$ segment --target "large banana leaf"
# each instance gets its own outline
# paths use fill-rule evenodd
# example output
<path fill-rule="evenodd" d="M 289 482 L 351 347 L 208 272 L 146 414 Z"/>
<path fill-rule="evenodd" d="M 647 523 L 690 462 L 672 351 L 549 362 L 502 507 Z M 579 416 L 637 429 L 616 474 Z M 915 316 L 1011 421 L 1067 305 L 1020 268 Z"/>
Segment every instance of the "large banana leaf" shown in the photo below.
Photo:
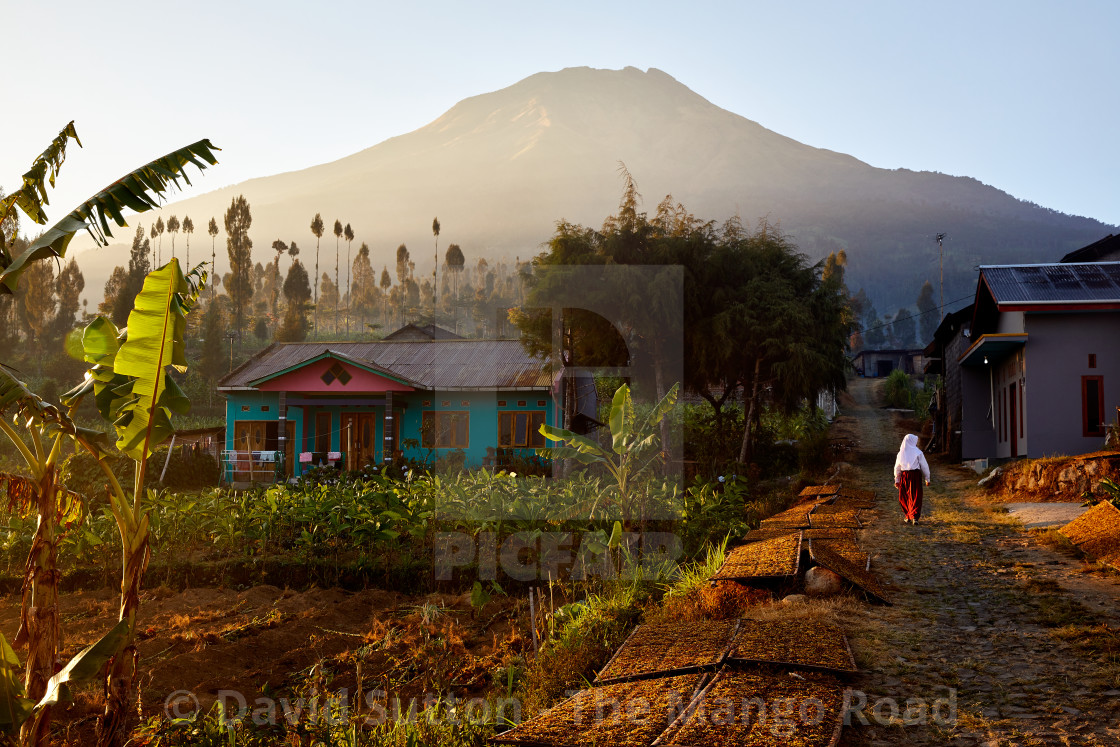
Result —
<path fill-rule="evenodd" d="M 23 684 L 18 673 L 20 663 L 16 654 L 4 637 L 0 634 L 0 733 L 12 736 L 18 734 L 20 727 L 32 714 L 35 705 L 33 701 L 25 697 Z"/>
<path fill-rule="evenodd" d="M 85 228 L 99 245 L 107 245 L 111 232 L 108 218 L 123 228 L 128 226 L 122 214 L 128 209 L 138 213 L 159 207 L 159 198 L 167 192 L 172 184 L 178 188 L 180 176 L 189 186 L 190 182 L 184 167 L 192 163 L 201 170 L 218 163 L 213 151 L 219 150 L 206 138 L 159 158 L 129 173 L 89 199 L 49 229 L 25 251 L 9 262 L 3 257 L 4 266 L 0 267 L 0 293 L 13 293 L 21 275 L 32 261 L 48 257 L 63 257 L 70 242 L 77 232 Z M 57 169 L 56 164 L 51 173 L 51 184 Z M 22 209 L 23 201 L 16 201 Z"/>
<path fill-rule="evenodd" d="M 7 417 L 8 411 L 12 411 L 30 427 L 41 426 L 43 435 L 53 437 L 58 431 L 79 439 L 92 448 L 98 448 L 105 435 L 98 431 L 78 426 L 67 412 L 47 402 L 33 392 L 6 367 L 0 364 L 0 416 Z"/>
<path fill-rule="evenodd" d="M 47 192 L 47 182 L 53 188 L 58 173 L 64 160 L 67 141 L 72 138 L 81 145 L 72 120 L 52 142 L 45 151 L 36 158 L 28 172 L 23 175 L 23 184 L 21 188 L 0 200 L 0 225 L 8 217 L 13 207 L 18 205 L 31 220 L 38 224 L 46 224 L 46 216 L 42 208 L 49 203 Z M 4 250 L 6 239 L 0 232 L 0 258 L 7 259 Z"/>
<path fill-rule="evenodd" d="M 187 364 L 185 348 L 186 315 L 194 304 L 207 275 L 197 267 L 188 278 L 181 272 L 177 259 L 173 258 L 168 264 L 149 274 L 129 316 L 125 339 L 113 357 L 112 368 L 115 375 L 127 378 L 130 382 L 114 387 L 113 423 L 118 435 L 117 445 L 120 450 L 139 462 L 145 460 L 154 448 L 172 434 L 171 412 L 186 413 L 190 402 L 170 376 L 168 365 L 184 372 Z M 105 335 L 99 335 L 95 341 L 112 348 Z"/>
<path fill-rule="evenodd" d="M 108 633 L 99 640 L 81 651 L 60 671 L 49 679 L 45 695 L 35 707 L 40 708 L 72 699 L 69 686 L 94 680 L 106 662 L 118 653 L 129 636 L 129 624 L 127 620 L 120 620 Z"/>

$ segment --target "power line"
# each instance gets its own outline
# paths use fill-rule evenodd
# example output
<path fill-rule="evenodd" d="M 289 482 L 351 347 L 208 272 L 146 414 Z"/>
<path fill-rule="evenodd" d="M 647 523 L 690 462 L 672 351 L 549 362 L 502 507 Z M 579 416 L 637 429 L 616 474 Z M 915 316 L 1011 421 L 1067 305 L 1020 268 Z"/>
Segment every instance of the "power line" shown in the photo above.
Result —
<path fill-rule="evenodd" d="M 897 317 L 886 323 L 860 330 L 863 333 L 891 326 L 898 321 L 903 321 L 912 319 L 916 319 L 927 314 L 939 311 L 938 307 L 927 311 L 904 317 Z M 949 304 L 953 304 L 963 300 L 966 300 L 974 297 L 974 293 L 967 296 L 958 298 L 950 301 Z"/>

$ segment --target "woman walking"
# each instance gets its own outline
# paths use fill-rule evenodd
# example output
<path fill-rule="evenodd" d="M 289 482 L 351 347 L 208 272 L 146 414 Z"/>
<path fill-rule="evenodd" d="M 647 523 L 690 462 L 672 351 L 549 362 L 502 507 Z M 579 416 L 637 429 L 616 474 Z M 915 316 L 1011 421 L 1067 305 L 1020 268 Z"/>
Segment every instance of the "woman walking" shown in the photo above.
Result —
<path fill-rule="evenodd" d="M 927 487 L 930 483 L 930 470 L 923 453 L 917 446 L 918 438 L 913 434 L 909 434 L 904 437 L 894 464 L 894 483 L 899 492 L 899 500 L 904 513 L 904 523 L 917 524 L 921 515 L 923 496 L 923 480 Z"/>

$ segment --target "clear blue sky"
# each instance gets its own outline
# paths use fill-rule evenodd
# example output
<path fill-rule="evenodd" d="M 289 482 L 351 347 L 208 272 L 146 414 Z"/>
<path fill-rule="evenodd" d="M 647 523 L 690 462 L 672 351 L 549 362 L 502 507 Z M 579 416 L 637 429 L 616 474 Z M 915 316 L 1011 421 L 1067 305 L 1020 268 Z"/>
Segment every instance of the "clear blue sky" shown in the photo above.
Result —
<path fill-rule="evenodd" d="M 175 148 L 206 136 L 221 148 L 220 164 L 195 181 L 198 192 L 336 159 L 420 127 L 465 97 L 502 88 L 536 72 L 574 66 L 660 68 L 714 103 L 804 143 L 850 154 L 873 165 L 972 176 L 1017 196 L 1061 211 L 1120 224 L 1120 43 L 1120 1 L 990 2 L 693 2 L 394 2 L 180 2 L 2 1 L 4 66 L 0 186 L 10 191 L 33 159 L 69 120 L 75 120 L 85 149 L 72 149 L 52 198 L 52 222 L 122 173 Z"/>

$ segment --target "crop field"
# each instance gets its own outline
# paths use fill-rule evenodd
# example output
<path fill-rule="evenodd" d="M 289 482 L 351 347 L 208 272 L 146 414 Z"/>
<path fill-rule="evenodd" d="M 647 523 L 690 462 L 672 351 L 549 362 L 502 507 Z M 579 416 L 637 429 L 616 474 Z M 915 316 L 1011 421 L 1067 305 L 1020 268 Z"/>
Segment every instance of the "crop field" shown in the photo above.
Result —
<path fill-rule="evenodd" d="M 713 576 L 713 580 L 743 580 L 757 578 L 767 578 L 796 576 L 800 566 L 801 540 L 800 532 L 790 534 L 740 545 L 729 551 L 726 560 L 717 573 Z"/>
<path fill-rule="evenodd" d="M 490 740 L 499 744 L 587 747 L 606 744 L 618 747 L 648 747 L 692 700 L 705 675 L 692 674 L 608 685 L 582 691 L 541 714 Z"/>
<path fill-rule="evenodd" d="M 755 663 L 778 664 L 839 672 L 855 672 L 856 667 L 846 638 L 839 629 L 811 620 L 783 620 L 759 621 L 743 620 L 740 624 L 731 647 L 730 661 Z"/>
<path fill-rule="evenodd" d="M 629 679 L 688 668 L 701 668 L 718 664 L 728 652 L 738 624 L 736 619 L 653 623 L 639 626 L 619 649 L 597 677 L 597 682 L 605 683 L 612 680 Z"/>
<path fill-rule="evenodd" d="M 837 743 L 842 726 L 842 691 L 838 681 L 825 675 L 785 676 L 769 676 L 729 670 L 724 670 L 702 691 L 690 712 L 657 740 L 656 745 L 688 747 L 724 747 L 731 744 L 740 747 L 766 747 L 777 744 L 804 747 L 829 747 Z M 802 711 L 797 704 L 806 706 Z"/>

